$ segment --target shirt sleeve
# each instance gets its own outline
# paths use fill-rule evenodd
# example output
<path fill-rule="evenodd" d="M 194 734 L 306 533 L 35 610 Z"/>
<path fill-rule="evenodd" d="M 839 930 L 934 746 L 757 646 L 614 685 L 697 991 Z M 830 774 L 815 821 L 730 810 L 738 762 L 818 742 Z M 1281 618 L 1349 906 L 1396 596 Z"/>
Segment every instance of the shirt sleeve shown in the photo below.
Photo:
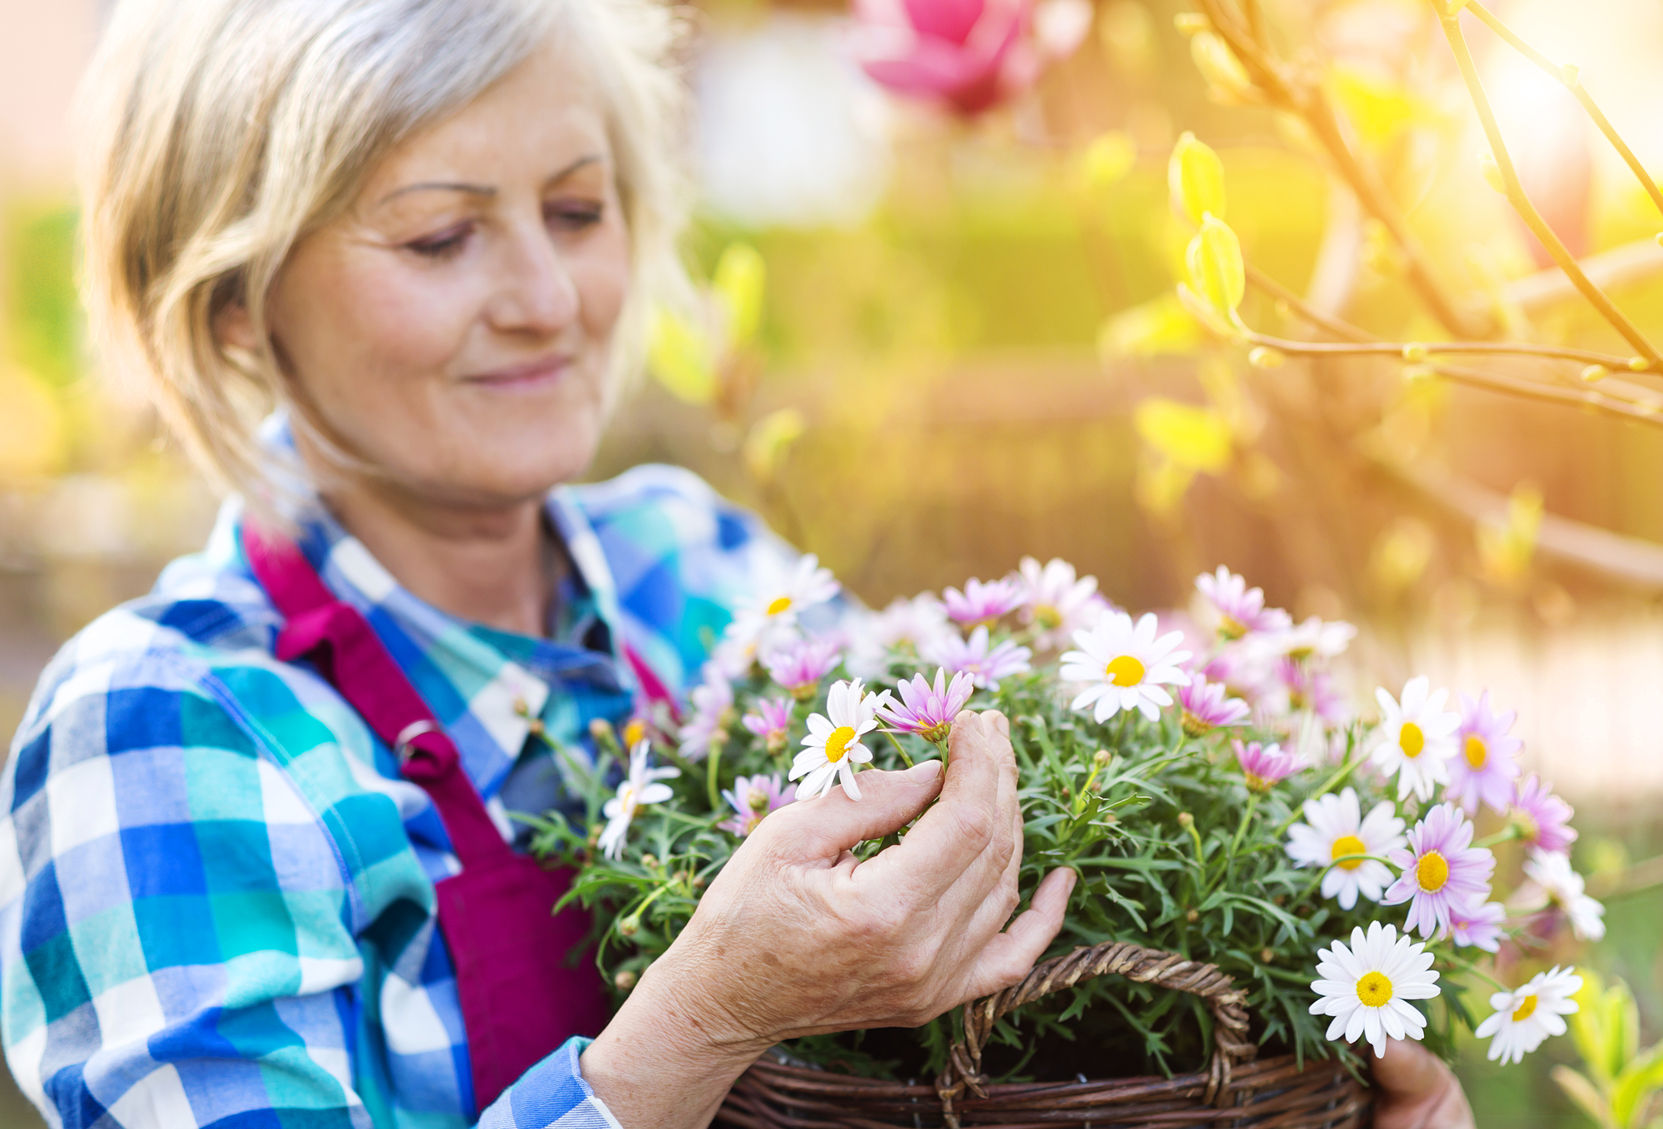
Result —
<path fill-rule="evenodd" d="M 71 671 L 25 720 L 0 783 L 0 1040 L 21 1087 L 53 1126 L 148 1129 L 264 1129 L 280 1125 L 351 1129 L 394 1124 L 399 1095 L 381 1092 L 356 1059 L 367 990 L 359 940 L 367 925 L 354 888 L 360 865 L 388 865 L 366 857 L 332 827 L 342 813 L 314 811 L 292 774 L 316 769 L 273 754 L 269 731 L 208 685 L 135 684 L 108 667 Z M 584 1044 L 574 1040 L 538 1064 L 486 1111 L 479 1124 L 498 1129 L 618 1127 L 582 1078 L 577 1061 Z M 426 1111 L 422 1125 L 465 1125 L 462 1109 Z"/>

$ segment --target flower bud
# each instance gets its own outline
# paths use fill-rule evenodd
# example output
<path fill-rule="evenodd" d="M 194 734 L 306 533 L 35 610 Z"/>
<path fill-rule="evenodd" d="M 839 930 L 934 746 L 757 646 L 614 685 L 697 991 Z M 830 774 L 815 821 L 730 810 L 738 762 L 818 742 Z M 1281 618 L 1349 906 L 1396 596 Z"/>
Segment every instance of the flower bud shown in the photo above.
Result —
<path fill-rule="evenodd" d="M 1631 372 L 1644 372 L 1650 367 L 1650 363 L 1645 357 L 1639 356 L 1633 356 L 1628 360 L 1627 366 Z"/>
<path fill-rule="evenodd" d="M 1193 925 L 1199 921 L 1200 915 L 1196 909 L 1192 908 L 1185 912 L 1185 921 Z"/>
<path fill-rule="evenodd" d="M 660 864 L 656 856 L 651 853 L 644 853 L 641 857 L 641 865 L 648 870 L 657 869 Z"/>
<path fill-rule="evenodd" d="M 1107 749 L 1098 749 L 1093 756 L 1093 765 L 1098 768 L 1103 768 L 1108 766 L 1111 762 L 1113 758 L 1113 754 Z"/>
<path fill-rule="evenodd" d="M 1187 811 L 1180 811 L 1177 816 L 1177 821 L 1180 827 L 1187 830 L 1193 828 L 1195 823 L 1193 814 Z"/>
<path fill-rule="evenodd" d="M 1276 954 L 1273 949 L 1267 947 L 1260 950 L 1259 957 L 1261 963 L 1266 964 L 1274 963 Z"/>
<path fill-rule="evenodd" d="M 1580 378 L 1584 383 L 1594 383 L 1602 380 L 1609 375 L 1609 371 L 1604 365 L 1596 364 L 1591 364 L 1581 369 Z"/>
<path fill-rule="evenodd" d="M 623 992 L 631 991 L 638 981 L 638 975 L 633 970 L 625 969 L 615 974 L 613 982 L 616 989 Z"/>
<path fill-rule="evenodd" d="M 617 926 L 619 934 L 624 937 L 633 937 L 639 931 L 640 923 L 639 916 L 633 915 L 620 921 Z"/>
<path fill-rule="evenodd" d="M 588 730 L 591 737 L 598 741 L 607 739 L 613 732 L 610 722 L 603 718 L 594 718 L 589 724 Z"/>

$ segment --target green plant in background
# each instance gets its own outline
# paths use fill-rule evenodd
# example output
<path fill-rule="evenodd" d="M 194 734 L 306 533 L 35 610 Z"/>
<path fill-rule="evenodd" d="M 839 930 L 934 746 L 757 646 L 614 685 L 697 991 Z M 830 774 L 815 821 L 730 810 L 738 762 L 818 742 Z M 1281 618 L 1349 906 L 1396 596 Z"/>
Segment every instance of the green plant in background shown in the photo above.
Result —
<path fill-rule="evenodd" d="M 1625 984 L 1619 980 L 1604 985 L 1598 976 L 1584 970 L 1584 985 L 1578 995 L 1579 1011 L 1570 1018 L 1570 1034 L 1586 1070 L 1580 1072 L 1563 1065 L 1555 1067 L 1551 1076 L 1578 1108 L 1603 1129 L 1661 1129 L 1663 1119 L 1663 1038 L 1645 1047 L 1640 1046 L 1640 1018 L 1636 1002 Z"/>

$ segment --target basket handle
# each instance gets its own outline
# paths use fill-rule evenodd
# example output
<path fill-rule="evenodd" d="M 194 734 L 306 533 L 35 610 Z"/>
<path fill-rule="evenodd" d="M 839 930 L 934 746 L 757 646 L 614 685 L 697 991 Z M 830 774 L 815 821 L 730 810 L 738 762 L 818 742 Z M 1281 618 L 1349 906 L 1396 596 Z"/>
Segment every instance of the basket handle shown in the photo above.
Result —
<path fill-rule="evenodd" d="M 1208 1104 L 1219 1104 L 1227 1089 L 1233 1067 L 1253 1060 L 1258 1049 L 1249 1040 L 1245 992 L 1216 966 L 1129 943 L 1111 941 L 1053 958 L 1034 967 L 1020 983 L 964 1006 L 964 1038 L 950 1049 L 948 1063 L 936 1082 L 948 1129 L 960 1129 L 952 1101 L 967 1091 L 984 1098 L 987 1078 L 981 1071 L 983 1048 L 997 1021 L 1007 1014 L 1050 993 L 1074 987 L 1099 975 L 1115 974 L 1137 981 L 1196 995 L 1205 1001 L 1214 1018 L 1213 1046 L 1204 1098 Z"/>

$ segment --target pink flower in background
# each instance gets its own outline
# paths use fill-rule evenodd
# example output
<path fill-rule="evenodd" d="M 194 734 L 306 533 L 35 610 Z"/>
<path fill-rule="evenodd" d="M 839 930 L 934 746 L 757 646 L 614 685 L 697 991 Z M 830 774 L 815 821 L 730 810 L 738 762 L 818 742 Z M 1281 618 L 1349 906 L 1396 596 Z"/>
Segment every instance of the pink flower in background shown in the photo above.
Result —
<path fill-rule="evenodd" d="M 791 720 L 792 705 L 789 698 L 775 698 L 761 701 L 755 713 L 746 713 L 741 720 L 746 729 L 763 739 L 769 752 L 776 752 L 785 747 Z"/>
<path fill-rule="evenodd" d="M 1195 581 L 1196 588 L 1217 613 L 1219 634 L 1227 639 L 1237 639 L 1252 633 L 1271 633 L 1287 631 L 1291 626 L 1291 619 L 1284 610 L 1266 607 L 1263 590 L 1256 587 L 1250 589 L 1243 578 L 1220 565 L 1213 574 L 1202 574 Z"/>
<path fill-rule="evenodd" d="M 1030 86 L 1047 63 L 1072 53 L 1089 27 L 1093 9 L 1087 0 L 967 0 L 854 0 L 857 57 L 866 74 L 896 94 L 941 102 L 962 115 L 972 115 L 987 110 Z"/>
<path fill-rule="evenodd" d="M 1243 771 L 1250 789 L 1260 792 L 1268 792 L 1273 785 L 1298 771 L 1303 766 L 1298 757 L 1282 752 L 1278 744 L 1263 746 L 1258 742 L 1244 743 L 1236 739 L 1233 744 L 1236 757 Z"/>
<path fill-rule="evenodd" d="M 1449 780 L 1446 793 L 1470 814 L 1478 812 L 1480 802 L 1501 813 L 1507 813 L 1514 794 L 1514 781 L 1520 772 L 1515 757 L 1523 743 L 1507 733 L 1517 716 L 1515 711 L 1497 712 L 1490 706 L 1486 690 L 1475 700 L 1463 693 L 1460 728 L 1456 732 L 1457 752 L 1448 762 Z"/>
<path fill-rule="evenodd" d="M 1428 938 L 1451 928 L 1451 918 L 1457 911 L 1470 920 L 1489 897 L 1490 882 L 1497 861 L 1489 849 L 1472 846 L 1474 826 L 1453 804 L 1443 803 L 1436 806 L 1408 832 L 1408 848 L 1395 850 L 1387 857 L 1404 872 L 1387 891 L 1383 903 L 1389 906 L 1411 901 L 1406 926 Z"/>
<path fill-rule="evenodd" d="M 725 728 L 732 719 L 734 700 L 732 685 L 719 669 L 708 667 L 705 673 L 705 681 L 691 691 L 690 698 L 693 709 L 691 716 L 678 734 L 681 755 L 689 761 L 701 760 L 707 755 L 712 744 L 725 739 Z"/>
<path fill-rule="evenodd" d="M 771 776 L 758 774 L 750 777 L 737 777 L 733 790 L 723 790 L 722 795 L 736 812 L 734 817 L 717 826 L 743 838 L 753 832 L 766 815 L 793 802 L 797 791 L 796 785 L 784 785 L 777 774 Z"/>
<path fill-rule="evenodd" d="M 1022 597 L 1022 621 L 1035 629 L 1034 643 L 1039 648 L 1049 650 L 1064 646 L 1074 630 L 1088 627 L 1102 616 L 1102 604 L 1096 591 L 1096 577 L 1078 577 L 1073 565 L 1056 557 L 1042 566 L 1037 559 L 1030 556 L 1020 559 L 1018 582 Z"/>
<path fill-rule="evenodd" d="M 1244 701 L 1228 696 L 1226 688 L 1220 683 L 1207 682 L 1201 675 L 1194 675 L 1189 684 L 1179 688 L 1177 696 L 1182 710 L 1182 724 L 1186 733 L 1193 737 L 1199 737 L 1215 728 L 1239 725 L 1247 721 L 1250 715 L 1250 708 Z"/>
<path fill-rule="evenodd" d="M 891 703 L 878 710 L 878 718 L 899 731 L 917 734 L 932 742 L 939 742 L 947 738 L 953 719 L 965 706 L 974 691 L 974 680 L 968 672 L 954 673 L 949 683 L 945 669 L 938 668 L 933 685 L 920 673 L 898 684 L 897 689 L 902 705 Z"/>
<path fill-rule="evenodd" d="M 972 579 L 966 583 L 963 591 L 950 587 L 942 594 L 948 617 L 962 625 L 992 623 L 1023 604 L 1023 592 L 1018 583 L 1010 579 L 991 581 Z"/>
<path fill-rule="evenodd" d="M 1286 700 L 1288 710 L 1297 713 L 1310 713 L 1327 726 L 1342 725 L 1348 720 L 1344 696 L 1337 689 L 1330 673 L 1287 657 L 1276 659 L 1275 673 Z"/>
<path fill-rule="evenodd" d="M 1008 640 L 992 646 L 987 626 L 977 626 L 968 639 L 944 638 L 931 647 L 924 657 L 954 673 L 968 673 L 977 686 L 996 691 L 1001 679 L 1030 671 L 1031 650 Z"/>
<path fill-rule="evenodd" d="M 1497 902 L 1485 902 L 1474 907 L 1463 906 L 1452 910 L 1450 920 L 1450 933 L 1456 945 L 1476 947 L 1493 953 L 1498 951 L 1502 934 L 1501 927 L 1505 917 L 1505 908 Z"/>
<path fill-rule="evenodd" d="M 1568 825 L 1574 811 L 1568 803 L 1551 792 L 1548 785 L 1533 773 L 1514 783 L 1510 817 L 1522 825 L 1525 840 L 1534 847 L 1547 853 L 1567 853 L 1579 833 Z"/>
<path fill-rule="evenodd" d="M 835 640 L 824 638 L 806 638 L 765 656 L 763 661 L 771 679 L 800 700 L 814 696 L 820 680 L 836 668 L 841 656 Z"/>

